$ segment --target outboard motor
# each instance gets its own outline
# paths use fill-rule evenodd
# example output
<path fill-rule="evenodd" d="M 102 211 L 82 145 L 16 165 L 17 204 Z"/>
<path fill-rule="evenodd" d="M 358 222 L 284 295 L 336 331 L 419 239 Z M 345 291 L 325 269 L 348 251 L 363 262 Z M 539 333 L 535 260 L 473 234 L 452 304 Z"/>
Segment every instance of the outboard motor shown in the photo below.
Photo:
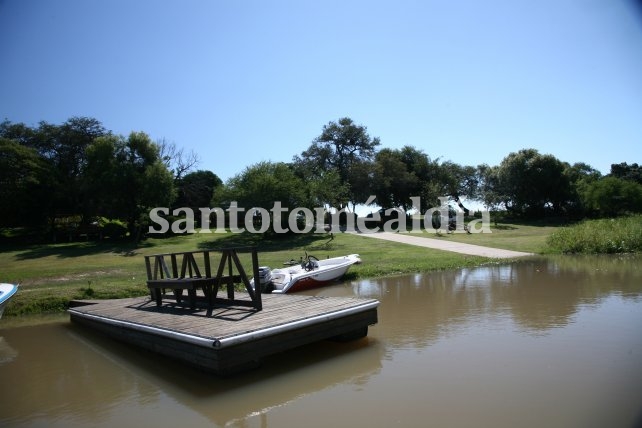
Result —
<path fill-rule="evenodd" d="M 258 270 L 259 270 L 259 281 L 261 293 L 262 292 L 268 293 L 271 292 L 273 288 L 272 281 L 272 275 L 270 267 L 265 266 L 261 266 Z"/>

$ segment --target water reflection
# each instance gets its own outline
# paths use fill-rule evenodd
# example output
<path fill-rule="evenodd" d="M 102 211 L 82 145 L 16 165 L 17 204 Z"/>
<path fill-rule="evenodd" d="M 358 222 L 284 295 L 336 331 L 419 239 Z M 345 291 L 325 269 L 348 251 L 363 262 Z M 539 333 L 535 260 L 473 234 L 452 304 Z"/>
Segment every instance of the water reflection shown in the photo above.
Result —
<path fill-rule="evenodd" d="M 408 425 L 425 426 L 427 411 L 438 425 L 535 426 L 586 426 L 578 421 L 600 421 L 591 412 L 599 411 L 607 421 L 634 419 L 642 389 L 642 341 L 637 337 L 642 324 L 641 310 L 642 278 L 639 256 L 617 257 L 571 257 L 547 258 L 422 275 L 411 275 L 338 284 L 308 294 L 379 298 L 379 322 L 365 340 L 348 343 L 322 342 L 270 357 L 260 370 L 225 379 L 207 375 L 70 324 L 66 317 L 35 325 L 0 323 L 0 426 L 201 426 L 205 425 L 276 426 L 323 426 L 328 424 L 388 426 L 404 419 Z M 534 410 L 531 422 L 527 424 L 520 412 Z M 462 399 L 471 415 L 455 411 Z M 310 414 L 324 415 L 323 420 L 310 419 Z M 385 403 L 385 411 L 379 409 L 371 403 Z M 501 404 L 510 398 L 510 408 Z"/>
<path fill-rule="evenodd" d="M 573 256 L 555 257 L 451 271 L 352 282 L 348 293 L 345 286 L 321 290 L 314 293 L 320 295 L 355 295 L 379 299 L 382 303 L 380 310 L 381 329 L 394 328 L 395 346 L 416 342 L 419 347 L 461 324 L 465 324 L 486 317 L 509 317 L 526 332 L 541 334 L 552 328 L 563 327 L 572 321 L 580 306 L 587 305 L 596 305 L 612 294 L 620 295 L 628 299 L 638 300 L 642 292 L 642 273 L 639 256 L 626 255 L 617 257 L 595 256 Z"/>
<path fill-rule="evenodd" d="M 7 341 L 4 337 L 0 337 L 0 365 L 8 363 L 12 361 L 17 357 L 18 353 Z"/>
<path fill-rule="evenodd" d="M 268 358 L 262 369 L 230 378 L 220 378 L 187 367 L 177 366 L 171 361 L 111 340 L 87 329 L 64 322 L 58 322 L 36 326 L 17 328 L 4 332 L 8 340 L 21 350 L 20 361 L 0 368 L 0 375 L 5 385 L 10 384 L 16 387 L 12 393 L 6 388 L 0 389 L 0 426 L 30 425 L 45 421 L 51 426 L 99 426 L 105 424 L 109 426 L 124 410 L 132 407 L 149 409 L 161 406 L 189 409 L 196 412 L 218 426 L 256 414 L 263 413 L 314 392 L 334 385 L 348 383 L 360 385 L 381 368 L 381 346 L 376 340 L 368 339 L 345 344 L 330 342 L 318 343 Z M 151 413 L 145 417 L 145 425 L 159 417 Z M 167 427 L 164 415 L 158 422 Z"/>

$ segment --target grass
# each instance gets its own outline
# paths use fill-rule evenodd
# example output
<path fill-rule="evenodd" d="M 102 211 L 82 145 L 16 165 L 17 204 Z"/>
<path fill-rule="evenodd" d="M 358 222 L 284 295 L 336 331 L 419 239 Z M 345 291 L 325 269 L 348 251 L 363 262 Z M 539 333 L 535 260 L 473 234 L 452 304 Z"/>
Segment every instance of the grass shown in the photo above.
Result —
<path fill-rule="evenodd" d="M 20 289 L 6 308 L 4 316 L 64 311 L 72 299 L 97 299 L 129 297 L 147 295 L 144 256 L 157 253 L 189 251 L 236 246 L 256 246 L 259 251 L 259 264 L 278 268 L 287 260 L 300 258 L 306 251 L 318 258 L 334 257 L 351 253 L 359 253 L 364 262 L 351 268 L 346 276 L 348 280 L 352 279 L 475 266 L 484 263 L 487 259 L 369 239 L 350 234 L 336 234 L 332 240 L 326 235 L 317 234 L 281 236 L 270 239 L 251 234 L 217 234 L 211 233 L 176 236 L 163 239 L 149 239 L 138 246 L 128 242 L 80 242 L 60 244 L 26 246 L 0 249 L 0 274 L 3 282 L 20 283 Z M 249 255 L 241 261 L 249 267 Z"/>
<path fill-rule="evenodd" d="M 349 280 L 477 266 L 488 263 L 489 259 L 371 239 L 351 234 L 335 234 L 333 239 L 324 234 L 291 235 L 268 238 L 254 234 L 197 234 L 156 239 L 151 238 L 138 245 L 125 241 L 80 242 L 46 245 L 0 246 L 0 278 L 1 282 L 20 283 L 20 290 L 7 306 L 4 316 L 64 311 L 72 299 L 97 299 L 129 297 L 147 295 L 144 255 L 159 253 L 190 251 L 237 246 L 256 246 L 259 251 L 259 264 L 278 268 L 287 260 L 298 259 L 306 252 L 320 258 L 356 253 L 361 255 L 363 263 L 352 267 L 344 279 Z M 512 250 L 539 253 L 568 251 L 560 248 L 557 242 L 574 242 L 578 239 L 564 228 L 550 225 L 501 223 L 491 225 L 492 233 L 446 234 L 439 236 L 424 231 L 422 236 Z M 627 235 L 633 234 L 638 246 L 631 251 L 641 251 L 639 245 L 642 232 L 642 217 L 638 216 L 629 223 L 611 222 L 593 224 L 589 229 L 602 231 L 603 240 L 614 242 L 612 248 L 629 248 Z M 250 266 L 249 257 L 242 257 L 243 263 Z"/>
<path fill-rule="evenodd" d="M 555 231 L 547 240 L 547 244 L 555 251 L 563 253 L 605 254 L 642 252 L 642 215 L 612 219 L 589 220 Z"/>

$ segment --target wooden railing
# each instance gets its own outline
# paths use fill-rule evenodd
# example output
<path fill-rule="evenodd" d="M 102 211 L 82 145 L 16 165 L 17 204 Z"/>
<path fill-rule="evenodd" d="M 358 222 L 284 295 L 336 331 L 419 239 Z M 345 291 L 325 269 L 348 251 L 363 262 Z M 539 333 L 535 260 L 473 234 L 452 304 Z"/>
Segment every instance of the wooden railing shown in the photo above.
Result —
<path fill-rule="evenodd" d="M 177 304 L 181 302 L 183 290 L 187 290 L 190 306 L 194 310 L 197 305 L 197 290 L 201 289 L 210 310 L 215 304 L 249 306 L 258 311 L 262 310 L 261 294 L 260 290 L 258 256 L 256 249 L 252 248 L 229 248 L 213 250 L 157 254 L 145 256 L 145 260 L 147 275 L 147 284 L 152 298 L 160 307 L 166 289 L 173 290 Z M 251 252 L 252 275 L 256 280 L 257 285 L 254 289 L 238 255 L 239 252 Z M 251 300 L 235 298 L 235 288 L 236 284 L 242 284 Z M 227 290 L 227 298 L 217 298 L 218 292 L 224 285 Z M 212 257 L 218 258 L 218 267 L 214 276 L 212 272 Z"/>

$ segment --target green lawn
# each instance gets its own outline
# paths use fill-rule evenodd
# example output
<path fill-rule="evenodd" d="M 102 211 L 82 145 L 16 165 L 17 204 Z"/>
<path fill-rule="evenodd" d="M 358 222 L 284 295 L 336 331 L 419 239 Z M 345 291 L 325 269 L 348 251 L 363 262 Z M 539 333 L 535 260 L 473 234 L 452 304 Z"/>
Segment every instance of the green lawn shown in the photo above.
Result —
<path fill-rule="evenodd" d="M 164 238 L 150 238 L 137 245 L 127 241 L 80 242 L 45 245 L 0 246 L 0 282 L 21 283 L 19 291 L 6 308 L 4 316 L 61 311 L 66 309 L 70 300 L 88 298 L 116 298 L 147 295 L 144 255 L 243 246 L 253 246 L 258 249 L 260 266 L 281 267 L 286 260 L 297 260 L 307 252 L 320 259 L 354 253 L 360 254 L 364 263 L 351 267 L 346 280 L 476 266 L 489 262 L 489 259 L 367 238 L 354 234 L 318 234 L 278 235 L 271 238 L 256 234 L 205 234 L 197 233 Z M 581 236 L 608 243 L 615 242 L 616 247 L 639 248 L 642 238 L 641 216 L 630 218 L 584 222 L 572 227 L 563 227 L 547 224 L 491 223 L 489 233 L 453 233 L 437 235 L 426 231 L 413 234 L 429 238 L 461 242 L 497 248 L 536 253 L 564 252 L 550 243 L 568 242 L 575 243 Z M 250 266 L 249 253 L 241 257 L 243 264 Z"/>
<path fill-rule="evenodd" d="M 0 254 L 0 272 L 3 282 L 20 283 L 20 290 L 5 309 L 5 316 L 33 313 L 65 310 L 71 299 L 92 298 L 114 298 L 147 295 L 144 255 L 159 253 L 189 251 L 236 246 L 255 245 L 259 251 L 259 264 L 279 268 L 287 260 L 298 259 L 306 252 L 320 258 L 356 253 L 361 255 L 363 263 L 352 267 L 346 278 L 351 279 L 444 269 L 451 269 L 482 264 L 486 259 L 370 239 L 350 234 L 335 234 L 333 240 L 327 235 L 311 234 L 265 239 L 258 235 L 212 234 L 194 234 L 161 239 L 149 239 L 138 246 L 124 242 L 87 242 L 3 248 Z M 249 265 L 249 255 L 241 260 Z"/>
<path fill-rule="evenodd" d="M 147 295 L 144 256 L 157 253 L 191 251 L 238 246 L 256 246 L 259 252 L 259 264 L 276 268 L 292 258 L 298 260 L 306 252 L 319 258 L 333 257 L 353 253 L 360 253 L 363 263 L 352 267 L 345 279 L 376 277 L 475 266 L 488 262 L 488 259 L 366 238 L 352 234 L 335 233 L 333 238 L 325 234 L 289 235 L 269 238 L 255 234 L 202 234 L 198 233 L 159 239 L 151 238 L 138 245 L 125 241 L 79 242 L 58 244 L 11 247 L 0 247 L 0 278 L 2 282 L 21 283 L 20 290 L 7 307 L 4 316 L 65 310 L 72 299 L 93 298 L 114 298 Z M 550 226 L 535 226 L 511 224 L 491 225 L 492 233 L 446 234 L 439 236 L 425 231 L 422 236 L 521 251 L 544 252 L 546 238 L 557 228 Z M 241 257 L 243 262 L 250 266 L 249 255 Z"/>

